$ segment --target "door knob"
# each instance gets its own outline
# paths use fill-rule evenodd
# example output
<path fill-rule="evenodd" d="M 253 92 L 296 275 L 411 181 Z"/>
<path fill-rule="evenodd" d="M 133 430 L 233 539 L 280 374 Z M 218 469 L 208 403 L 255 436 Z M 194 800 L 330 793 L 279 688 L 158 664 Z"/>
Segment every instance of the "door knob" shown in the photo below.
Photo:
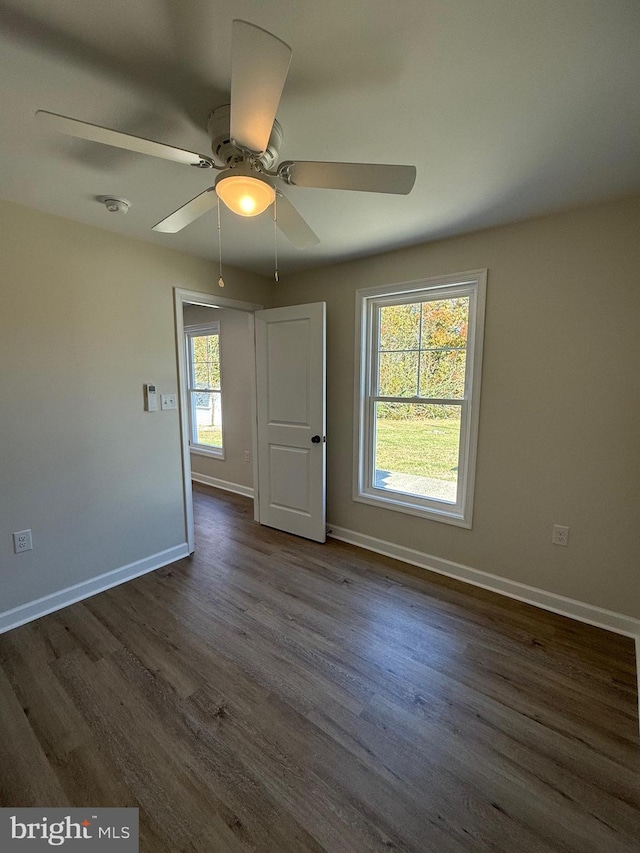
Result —
<path fill-rule="evenodd" d="M 315 435 L 311 438 L 311 442 L 315 444 L 319 443 L 321 442 L 321 438 L 319 435 Z"/>

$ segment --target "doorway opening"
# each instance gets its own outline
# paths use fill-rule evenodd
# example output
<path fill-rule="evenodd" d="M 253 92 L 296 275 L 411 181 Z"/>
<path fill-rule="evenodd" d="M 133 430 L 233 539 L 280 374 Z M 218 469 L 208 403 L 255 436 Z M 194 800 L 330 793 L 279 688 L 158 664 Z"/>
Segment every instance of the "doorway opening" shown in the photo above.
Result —
<path fill-rule="evenodd" d="M 190 554 L 195 550 L 192 480 L 254 497 L 254 518 L 258 519 L 257 500 L 256 393 L 254 323 L 253 313 L 263 306 L 203 293 L 175 288 L 175 321 L 179 392 L 186 537 Z"/>
<path fill-rule="evenodd" d="M 227 466 L 227 448 L 242 434 L 225 430 L 225 423 L 230 407 L 225 401 L 225 343 L 212 341 L 215 328 L 224 337 L 223 321 L 211 322 L 211 312 L 237 318 L 245 330 L 244 361 L 250 401 L 249 417 L 251 449 L 247 449 L 249 432 L 235 446 L 234 455 L 251 468 L 255 520 L 262 524 L 323 543 L 326 538 L 326 306 L 324 302 L 278 307 L 264 310 L 261 306 L 175 288 L 175 313 L 186 538 L 190 554 L 195 548 L 192 477 L 202 464 Z M 233 491 L 233 481 L 200 471 L 201 482 Z M 185 334 L 185 313 L 194 312 L 192 325 L 187 317 L 187 328 L 201 338 L 197 358 L 186 346 L 192 342 Z M 219 418 L 219 433 L 212 396 L 223 413 Z M 211 412 L 201 412 L 202 430 L 198 421 L 198 406 Z M 220 343 L 221 364 L 215 351 Z M 204 319 L 197 313 L 204 308 Z M 198 456 L 209 457 L 203 463 Z"/>

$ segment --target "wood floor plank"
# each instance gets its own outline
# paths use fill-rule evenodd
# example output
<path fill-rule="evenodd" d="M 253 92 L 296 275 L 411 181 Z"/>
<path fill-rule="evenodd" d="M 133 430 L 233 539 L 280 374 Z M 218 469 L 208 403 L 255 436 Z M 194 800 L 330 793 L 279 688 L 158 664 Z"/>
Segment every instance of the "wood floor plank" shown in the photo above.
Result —
<path fill-rule="evenodd" d="M 140 809 L 141 853 L 384 853 L 603 853 L 636 853 L 640 836 L 640 746 L 638 734 L 635 656 L 633 641 L 332 540 L 322 545 L 256 525 L 249 499 L 198 486 L 195 493 L 196 555 L 0 636 L 0 805 L 132 806 Z"/>
<path fill-rule="evenodd" d="M 28 717 L 4 672 L 0 668 L 0 806 L 35 806 L 46 803 L 50 796 L 61 805 L 70 805 L 51 764 L 44 752 L 29 722 Z"/>
<path fill-rule="evenodd" d="M 256 716 L 246 704 L 236 703 L 229 706 L 220 726 L 219 734 L 233 754 L 241 756 L 243 762 L 280 802 L 293 813 L 311 836 L 316 839 L 319 849 L 340 851 L 359 850 L 379 853 L 389 849 L 410 850 L 394 832 L 390 833 L 384 812 L 373 822 L 345 797 L 343 792 L 319 776 L 311 762 L 311 744 L 304 750 L 293 749 L 293 742 L 305 721 L 289 710 L 281 717 L 279 707 L 263 707 Z M 206 690 L 190 698 L 200 712 L 207 716 L 217 707 L 217 700 Z M 275 731 L 275 725 L 278 721 L 285 725 L 288 742 L 283 746 Z M 422 850 L 431 851 L 435 849 L 426 837 Z M 441 853 L 448 853 L 453 847 L 444 846 Z"/>
<path fill-rule="evenodd" d="M 90 739 L 91 733 L 79 711 L 48 665 L 43 666 L 31 652 L 33 645 L 31 636 L 26 632 L 13 632 L 7 638 L 5 648 L 8 652 L 3 659 L 3 668 L 29 720 L 30 725 L 46 755 L 50 758 L 62 756 Z"/>
<path fill-rule="evenodd" d="M 169 849 L 180 849 L 189 840 L 209 833 L 213 845 L 221 841 L 216 830 L 216 821 L 211 819 L 210 811 L 215 812 L 215 805 L 198 784 L 186 766 L 177 744 L 159 724 L 156 718 L 142 702 L 130 683 L 123 678 L 111 661 L 103 659 L 93 664 L 79 652 L 61 659 L 54 664 L 56 671 L 84 713 L 98 741 L 147 815 L 152 816 L 155 831 L 165 840 Z"/>
<path fill-rule="evenodd" d="M 239 753 L 229 750 L 222 736 L 222 728 L 230 713 L 230 708 L 242 700 L 253 707 L 261 708 L 268 695 L 266 691 L 228 668 L 219 687 L 208 687 L 209 702 L 205 716 L 199 712 L 195 696 L 184 702 L 173 692 L 164 690 L 136 658 L 123 652 L 112 656 L 112 662 L 135 692 L 143 714 L 159 724 L 185 767 L 207 799 L 210 813 L 214 811 L 231 830 L 252 849 L 261 849 L 267 844 L 266 849 L 298 849 L 303 853 L 316 853 L 321 849 L 280 804 L 270 796 L 263 782 L 241 760 Z M 212 685 L 218 681 L 212 671 Z"/>

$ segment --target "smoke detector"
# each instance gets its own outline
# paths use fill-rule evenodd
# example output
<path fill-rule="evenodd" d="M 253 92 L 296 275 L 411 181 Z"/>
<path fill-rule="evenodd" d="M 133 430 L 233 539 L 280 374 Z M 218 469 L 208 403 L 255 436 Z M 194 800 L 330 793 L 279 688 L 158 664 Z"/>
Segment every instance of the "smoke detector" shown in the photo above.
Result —
<path fill-rule="evenodd" d="M 111 196 L 106 196 L 98 198 L 105 206 L 108 211 L 112 213 L 123 214 L 127 213 L 131 205 L 131 204 L 127 199 Z"/>

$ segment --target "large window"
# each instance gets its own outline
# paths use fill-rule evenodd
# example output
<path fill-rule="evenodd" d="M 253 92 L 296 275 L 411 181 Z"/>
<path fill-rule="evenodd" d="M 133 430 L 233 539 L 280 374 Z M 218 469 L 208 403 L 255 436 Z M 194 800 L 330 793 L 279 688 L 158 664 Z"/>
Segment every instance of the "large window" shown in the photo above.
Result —
<path fill-rule="evenodd" d="M 190 417 L 190 446 L 194 451 L 221 457 L 223 453 L 222 406 L 220 347 L 219 322 L 203 326 L 190 326 L 185 329 L 187 356 L 189 411 Z"/>
<path fill-rule="evenodd" d="M 356 400 L 356 464 L 354 499 L 470 528 L 471 522 L 478 419 L 486 270 L 464 274 L 357 291 L 359 365 Z"/>

